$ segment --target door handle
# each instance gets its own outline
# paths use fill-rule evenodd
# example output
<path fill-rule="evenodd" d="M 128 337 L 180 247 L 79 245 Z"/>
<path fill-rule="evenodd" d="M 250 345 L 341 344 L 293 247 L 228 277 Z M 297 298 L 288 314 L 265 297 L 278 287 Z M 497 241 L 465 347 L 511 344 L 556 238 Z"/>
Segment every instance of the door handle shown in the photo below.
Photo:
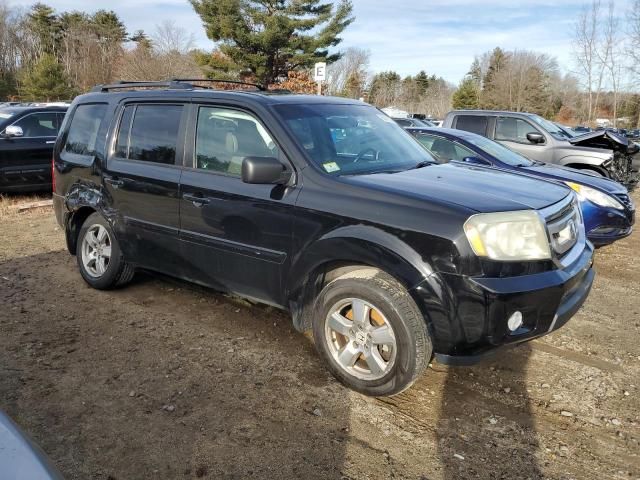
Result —
<path fill-rule="evenodd" d="M 46 144 L 55 144 L 56 141 L 54 140 L 50 141 L 46 141 Z"/>
<path fill-rule="evenodd" d="M 196 207 L 200 207 L 203 205 L 208 204 L 210 203 L 210 199 L 203 197 L 203 195 L 199 193 L 197 194 L 183 194 L 183 198 L 184 200 L 192 202 Z"/>
<path fill-rule="evenodd" d="M 109 177 L 105 177 L 105 182 L 109 183 L 110 184 L 115 188 L 118 188 L 124 185 L 124 182 L 125 181 L 114 178 Z"/>

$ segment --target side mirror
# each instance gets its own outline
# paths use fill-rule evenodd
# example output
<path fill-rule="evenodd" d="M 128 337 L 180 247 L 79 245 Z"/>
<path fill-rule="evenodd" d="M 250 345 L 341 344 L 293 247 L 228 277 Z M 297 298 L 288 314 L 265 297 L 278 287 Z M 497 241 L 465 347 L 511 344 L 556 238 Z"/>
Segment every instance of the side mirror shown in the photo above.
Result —
<path fill-rule="evenodd" d="M 14 125 L 10 125 L 12 126 L 8 126 L 5 130 L 4 136 L 8 138 L 14 138 L 23 137 L 24 133 L 21 127 Z"/>
<path fill-rule="evenodd" d="M 251 184 L 287 184 L 290 178 L 290 173 L 286 171 L 285 167 L 277 158 L 271 157 L 261 157 L 253 156 L 244 158 L 241 169 L 241 177 L 243 182 Z"/>
<path fill-rule="evenodd" d="M 468 157 L 464 157 L 462 161 L 466 163 L 478 165 L 488 166 L 492 164 L 490 162 L 479 157 L 471 156 Z"/>
<path fill-rule="evenodd" d="M 534 144 L 539 144 L 544 143 L 545 139 L 543 135 L 540 133 L 535 132 L 531 132 L 526 134 L 526 137 L 528 141 Z"/>

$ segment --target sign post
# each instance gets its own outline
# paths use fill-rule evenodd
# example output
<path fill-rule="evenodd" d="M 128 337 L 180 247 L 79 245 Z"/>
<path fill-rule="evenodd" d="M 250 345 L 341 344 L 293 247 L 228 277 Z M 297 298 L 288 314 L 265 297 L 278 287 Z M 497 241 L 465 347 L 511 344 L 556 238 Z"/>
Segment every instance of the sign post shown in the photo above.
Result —
<path fill-rule="evenodd" d="M 326 62 L 317 62 L 314 67 L 314 79 L 317 83 L 317 95 L 322 95 L 322 84 L 326 79 Z"/>

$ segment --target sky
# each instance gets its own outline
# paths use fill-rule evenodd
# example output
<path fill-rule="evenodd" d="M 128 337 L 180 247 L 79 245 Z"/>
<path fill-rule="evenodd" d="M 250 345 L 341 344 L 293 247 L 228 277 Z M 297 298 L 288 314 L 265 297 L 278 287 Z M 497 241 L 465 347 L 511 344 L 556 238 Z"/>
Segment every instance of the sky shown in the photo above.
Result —
<path fill-rule="evenodd" d="M 572 35 L 576 18 L 581 9 L 589 0 L 353 0 L 355 22 L 345 30 L 340 48 L 357 47 L 369 50 L 371 54 L 370 69 L 374 72 L 393 70 L 404 76 L 411 75 L 423 70 L 457 84 L 468 71 L 474 57 L 499 46 L 505 49 L 527 49 L 550 54 L 557 58 L 562 71 L 569 72 L 575 67 L 572 62 Z M 202 23 L 187 0 L 112 0 L 105 2 L 90 0 L 43 0 L 58 11 L 78 9 L 92 11 L 102 8 L 116 11 L 130 32 L 142 29 L 151 34 L 158 23 L 169 20 L 193 33 L 197 47 L 211 49 L 214 45 L 206 36 Z M 628 9 L 631 0 L 615 0 L 616 10 L 620 16 Z M 11 5 L 30 7 L 36 0 L 8 0 Z"/>

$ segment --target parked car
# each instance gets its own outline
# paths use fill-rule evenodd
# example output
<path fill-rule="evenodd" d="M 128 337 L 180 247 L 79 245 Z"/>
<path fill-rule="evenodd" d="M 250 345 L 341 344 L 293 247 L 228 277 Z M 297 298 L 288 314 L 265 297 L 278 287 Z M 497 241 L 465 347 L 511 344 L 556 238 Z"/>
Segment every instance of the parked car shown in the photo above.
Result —
<path fill-rule="evenodd" d="M 498 168 L 561 182 L 568 185 L 578 193 L 588 239 L 597 246 L 607 245 L 630 234 L 635 220 L 635 206 L 625 187 L 611 180 L 591 175 L 569 168 L 530 160 L 498 143 L 476 134 L 459 130 L 437 128 L 407 129 L 440 163 L 456 161 Z"/>
<path fill-rule="evenodd" d="M 586 170 L 612 179 L 628 186 L 637 183 L 637 178 L 632 169 L 633 159 L 640 149 L 625 138 L 612 132 L 602 131 L 591 132 L 570 139 L 554 124 L 535 114 L 519 112 L 468 110 L 449 111 L 442 127 L 469 131 L 499 142 L 533 160 Z"/>
<path fill-rule="evenodd" d="M 432 127 L 435 125 L 428 120 L 415 118 L 405 117 L 407 118 L 393 118 L 394 121 L 399 125 L 404 128 L 409 127 Z"/>
<path fill-rule="evenodd" d="M 15 106 L 0 109 L 0 192 L 7 192 L 18 191 L 22 192 L 51 189 L 51 163 L 53 148 L 58 132 L 66 111 L 66 107 L 53 106 L 49 107 L 35 107 Z"/>
<path fill-rule="evenodd" d="M 630 129 L 629 131 L 628 129 L 627 136 L 629 138 L 636 139 L 640 138 L 640 129 Z"/>
<path fill-rule="evenodd" d="M 0 411 L 0 478 L 10 480 L 26 479 L 31 480 L 62 480 L 62 476 L 49 460 L 43 452 L 4 412 Z"/>
<path fill-rule="evenodd" d="M 424 371 L 434 354 L 441 363 L 473 363 L 503 345 L 525 342 L 563 326 L 585 301 L 593 281 L 592 244 L 587 241 L 576 194 L 565 186 L 496 170 L 453 163 L 441 166 L 405 131 L 378 109 L 355 100 L 315 96 L 272 94 L 265 90 L 237 91 L 202 89 L 183 81 L 105 85 L 74 100 L 54 150 L 54 210 L 83 279 L 93 288 L 108 289 L 128 283 L 138 268 L 160 272 L 291 311 L 294 326 L 301 331 L 312 329 L 317 349 L 338 381 L 367 395 L 391 395 L 406 389 Z"/>
<path fill-rule="evenodd" d="M 574 132 L 578 133 L 579 134 L 591 132 L 593 130 L 589 127 L 585 126 L 576 126 L 572 128 Z"/>

